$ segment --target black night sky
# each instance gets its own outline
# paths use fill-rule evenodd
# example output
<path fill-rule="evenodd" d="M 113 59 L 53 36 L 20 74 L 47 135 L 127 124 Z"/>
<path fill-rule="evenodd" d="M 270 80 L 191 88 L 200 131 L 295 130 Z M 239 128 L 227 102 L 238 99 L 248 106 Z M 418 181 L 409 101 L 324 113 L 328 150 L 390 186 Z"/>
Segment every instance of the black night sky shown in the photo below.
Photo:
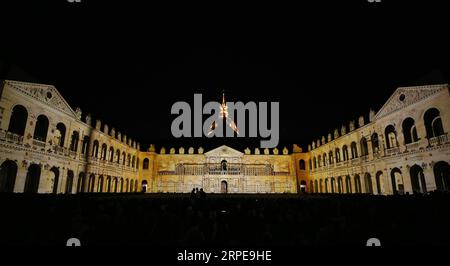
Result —
<path fill-rule="evenodd" d="M 15 5 L 0 3 L 2 32 L 0 39 L 0 78 L 46 83 L 55 85 L 72 107 L 81 107 L 84 113 L 90 112 L 94 119 L 98 118 L 142 143 L 144 150 L 149 143 L 167 146 L 203 146 L 210 148 L 224 143 L 237 148 L 254 147 L 259 144 L 259 139 L 175 139 L 171 137 L 170 126 L 175 116 L 170 115 L 170 108 L 175 101 L 193 102 L 193 93 L 203 93 L 204 102 L 212 100 L 220 101 L 221 91 L 225 90 L 229 101 L 279 101 L 281 110 L 280 133 L 280 147 L 297 143 L 306 148 L 307 144 L 363 114 L 367 117 L 371 107 L 377 112 L 397 87 L 431 83 L 447 83 L 450 76 L 449 59 L 449 17 L 445 7 L 432 1 L 383 1 L 378 4 L 371 4 L 364 0 L 350 1 L 300 1 L 300 5 L 268 4 L 257 2 L 245 5 L 222 2 L 213 6 L 205 3 L 172 4 L 163 6 L 146 3 L 152 1 L 101 1 L 83 0 L 80 4 L 61 1 L 14 1 Z"/>

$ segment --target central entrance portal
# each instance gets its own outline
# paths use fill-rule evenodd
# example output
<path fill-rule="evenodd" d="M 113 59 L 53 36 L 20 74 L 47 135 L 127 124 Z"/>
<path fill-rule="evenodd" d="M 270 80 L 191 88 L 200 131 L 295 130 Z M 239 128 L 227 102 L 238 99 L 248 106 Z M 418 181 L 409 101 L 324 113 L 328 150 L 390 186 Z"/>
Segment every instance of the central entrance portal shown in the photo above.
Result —
<path fill-rule="evenodd" d="M 228 189 L 228 185 L 226 181 L 222 181 L 221 184 L 221 193 L 222 193 L 226 194 Z"/>

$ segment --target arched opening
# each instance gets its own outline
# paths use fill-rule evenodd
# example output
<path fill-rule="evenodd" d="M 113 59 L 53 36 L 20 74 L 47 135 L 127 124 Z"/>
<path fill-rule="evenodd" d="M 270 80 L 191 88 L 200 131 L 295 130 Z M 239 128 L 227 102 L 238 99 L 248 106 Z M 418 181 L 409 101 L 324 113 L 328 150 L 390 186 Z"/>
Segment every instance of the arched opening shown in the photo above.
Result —
<path fill-rule="evenodd" d="M 328 187 L 329 183 L 328 185 L 329 181 L 328 183 L 328 178 L 326 178 L 325 181 L 325 193 L 328 193 L 329 192 Z"/>
<path fill-rule="evenodd" d="M 361 156 L 365 156 L 368 155 L 369 151 L 368 153 L 368 148 L 367 139 L 364 137 L 362 137 L 360 141 L 361 151 Z"/>
<path fill-rule="evenodd" d="M 343 193 L 343 181 L 341 176 L 339 176 L 338 179 L 338 193 L 341 194 Z"/>
<path fill-rule="evenodd" d="M 57 145 L 61 147 L 64 147 L 66 131 L 66 126 L 62 123 L 58 123 L 56 127 L 56 128 L 59 133 L 59 143 L 55 143 L 53 144 Z"/>
<path fill-rule="evenodd" d="M 129 180 L 128 177 L 125 181 L 125 192 L 129 192 Z"/>
<path fill-rule="evenodd" d="M 131 156 L 129 153 L 127 156 L 127 166 L 130 167 L 131 165 Z"/>
<path fill-rule="evenodd" d="M 228 193 L 228 186 L 227 181 L 223 180 L 222 182 L 221 180 L 221 193 L 225 194 Z"/>
<path fill-rule="evenodd" d="M 385 132 L 386 143 L 387 149 L 398 147 L 397 136 L 396 130 L 395 129 L 393 125 L 390 125 L 386 127 Z"/>
<path fill-rule="evenodd" d="M 336 159 L 336 163 L 339 163 L 341 161 L 340 152 L 339 148 L 336 148 L 335 151 L 336 157 L 335 155 Z"/>
<path fill-rule="evenodd" d="M 376 174 L 376 180 L 377 194 L 380 195 L 382 194 L 381 187 L 381 181 L 380 181 L 383 175 L 383 172 L 379 171 Z"/>
<path fill-rule="evenodd" d="M 350 194 L 352 193 L 351 177 L 348 175 L 347 174 L 345 181 L 346 179 L 346 192 Z"/>
<path fill-rule="evenodd" d="M 145 193 L 146 191 L 147 193 L 148 184 L 149 183 L 145 180 L 142 180 L 141 185 L 141 192 Z"/>
<path fill-rule="evenodd" d="M 72 194 L 72 190 L 73 184 L 74 174 L 72 170 L 68 170 L 67 174 L 67 178 L 65 190 L 65 194 Z"/>
<path fill-rule="evenodd" d="M 365 192 L 369 194 L 373 194 L 373 188 L 371 176 L 369 173 L 366 173 L 365 176 Z"/>
<path fill-rule="evenodd" d="M 430 108 L 425 112 L 424 117 L 424 121 L 427 134 L 427 138 L 431 138 L 436 137 L 443 135 L 444 135 L 444 131 L 440 114 L 439 110 L 435 108 Z"/>
<path fill-rule="evenodd" d="M 138 192 L 138 180 L 135 180 L 134 184 L 135 183 L 134 191 L 137 192 Z"/>
<path fill-rule="evenodd" d="M 132 178 L 130 181 L 130 187 L 129 192 L 133 192 L 134 185 L 134 181 Z"/>
<path fill-rule="evenodd" d="M 360 177 L 357 173 L 354 177 L 355 193 L 362 193 L 362 191 Z"/>
<path fill-rule="evenodd" d="M 102 175 L 100 175 L 98 179 L 97 192 L 103 192 L 104 182 L 104 176 Z"/>
<path fill-rule="evenodd" d="M 327 155 L 328 154 L 324 153 L 322 158 L 323 162 L 323 165 L 325 168 L 327 160 Z"/>
<path fill-rule="evenodd" d="M 85 190 L 86 186 L 86 181 L 85 174 L 82 172 L 79 173 L 79 174 L 77 186 L 77 192 L 80 193 L 87 191 Z"/>
<path fill-rule="evenodd" d="M 306 193 L 306 183 L 303 179 L 300 183 L 300 187 L 301 193 Z"/>
<path fill-rule="evenodd" d="M 399 168 L 395 168 L 391 170 L 391 179 L 393 194 L 395 195 L 399 194 L 403 194 L 404 190 L 403 185 L 403 180 L 402 173 Z"/>
<path fill-rule="evenodd" d="M 53 194 L 57 194 L 58 193 L 59 177 L 59 169 L 57 167 L 53 167 L 49 170 L 52 172 L 53 176 L 52 181 L 53 181 L 53 185 L 52 192 Z"/>
<path fill-rule="evenodd" d="M 118 181 L 117 177 L 114 177 L 113 180 L 113 192 L 116 193 L 118 192 Z"/>
<path fill-rule="evenodd" d="M 84 136 L 83 139 L 82 150 L 82 154 L 86 154 L 88 150 L 89 146 L 89 136 Z"/>
<path fill-rule="evenodd" d="M 26 178 L 25 183 L 24 192 L 27 193 L 38 193 L 40 180 L 41 171 L 41 167 L 39 165 L 35 164 L 31 164 L 28 169 Z"/>
<path fill-rule="evenodd" d="M 135 166 L 135 157 L 133 154 L 132 159 L 132 163 L 131 167 L 134 168 Z"/>
<path fill-rule="evenodd" d="M 342 148 L 343 157 L 343 161 L 345 161 L 349 160 L 348 152 L 348 148 L 347 145 L 344 145 Z"/>
<path fill-rule="evenodd" d="M 149 159 L 147 158 L 146 157 L 143 161 L 143 169 L 145 170 L 149 169 Z"/>
<path fill-rule="evenodd" d="M 317 180 L 314 180 L 314 191 L 315 193 L 319 193 L 318 182 Z"/>
<path fill-rule="evenodd" d="M 49 124 L 49 122 L 48 118 L 44 115 L 39 115 L 36 122 L 35 127 L 33 139 L 43 142 L 46 142 Z"/>
<path fill-rule="evenodd" d="M 27 121 L 28 117 L 28 113 L 25 107 L 21 105 L 17 105 L 13 108 L 12 112 L 11 117 L 9 122 L 8 131 L 9 132 L 22 136 L 24 135 Z"/>
<path fill-rule="evenodd" d="M 7 160 L 1 164 L 0 169 L 0 192 L 7 192 L 11 193 L 14 192 L 14 188 L 17 174 L 18 167 L 16 163 L 15 162 L 10 160 Z"/>
<path fill-rule="evenodd" d="M 106 192 L 110 193 L 111 191 L 111 177 L 109 176 L 107 176 L 106 181 Z"/>
<path fill-rule="evenodd" d="M 76 152 L 78 148 L 79 136 L 79 132 L 77 131 L 73 131 L 71 138 L 70 150 Z"/>
<path fill-rule="evenodd" d="M 126 153 L 124 152 L 122 152 L 122 163 L 124 167 L 126 164 Z"/>
<path fill-rule="evenodd" d="M 372 147 L 373 153 L 377 153 L 379 150 L 379 140 L 378 135 L 377 133 L 373 133 L 371 137 Z"/>
<path fill-rule="evenodd" d="M 313 157 L 313 164 L 315 170 L 317 167 L 317 162 L 316 157 Z"/>
<path fill-rule="evenodd" d="M 322 159 L 320 158 L 322 158 L 320 154 L 318 157 L 318 165 L 319 169 L 322 165 L 321 163 Z"/>
<path fill-rule="evenodd" d="M 333 177 L 332 176 L 330 184 L 331 186 L 331 193 L 335 193 L 335 178 Z"/>
<path fill-rule="evenodd" d="M 99 144 L 98 140 L 95 140 L 93 144 L 92 155 L 93 157 L 98 158 Z"/>
<path fill-rule="evenodd" d="M 89 177 L 88 188 L 88 192 L 95 192 L 95 174 L 91 174 Z"/>
<path fill-rule="evenodd" d="M 305 170 L 305 162 L 302 158 L 299 162 L 299 169 L 301 170 Z"/>
<path fill-rule="evenodd" d="M 433 168 L 436 184 L 437 191 L 438 190 L 445 191 L 449 191 L 450 189 L 450 167 L 449 163 L 442 161 L 440 161 L 435 164 Z"/>
<path fill-rule="evenodd" d="M 122 178 L 120 178 L 119 187 L 120 185 L 120 193 L 121 193 L 125 192 L 123 190 L 124 183 L 124 179 Z"/>
<path fill-rule="evenodd" d="M 107 146 L 104 142 L 104 144 L 102 144 L 101 153 L 101 159 L 104 161 L 108 160 L 107 159 Z"/>
<path fill-rule="evenodd" d="M 354 159 L 358 157 L 357 149 L 357 145 L 356 142 L 352 142 L 351 145 L 351 149 L 352 159 Z"/>
<path fill-rule="evenodd" d="M 333 156 L 333 152 L 331 151 L 329 151 L 329 157 L 328 155 L 329 159 L 329 165 L 332 165 L 334 162 Z"/>
<path fill-rule="evenodd" d="M 413 165 L 410 169 L 410 176 L 411 180 L 412 190 L 414 194 L 419 194 L 426 193 L 427 191 L 426 183 L 422 167 L 418 165 Z"/>
<path fill-rule="evenodd" d="M 116 163 L 119 164 L 120 164 L 120 157 L 121 153 L 119 149 L 117 149 L 116 152 Z"/>
<path fill-rule="evenodd" d="M 413 119 L 409 117 L 404 120 L 402 124 L 402 128 L 404 139 L 404 143 L 407 144 L 413 143 L 418 141 L 419 140 L 418 137 L 414 119 Z"/>
<path fill-rule="evenodd" d="M 114 148 L 111 146 L 109 149 L 109 161 L 112 162 L 114 161 Z"/>

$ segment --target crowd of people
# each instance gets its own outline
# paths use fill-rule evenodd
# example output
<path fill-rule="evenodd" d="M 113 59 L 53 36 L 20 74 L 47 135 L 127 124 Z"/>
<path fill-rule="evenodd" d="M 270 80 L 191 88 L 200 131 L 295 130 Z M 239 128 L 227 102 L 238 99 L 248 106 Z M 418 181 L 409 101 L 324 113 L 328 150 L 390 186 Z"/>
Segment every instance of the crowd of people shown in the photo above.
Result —
<path fill-rule="evenodd" d="M 85 245 L 122 245 L 181 246 L 303 246 L 342 245 L 365 245 L 367 239 L 374 237 L 380 239 L 384 245 L 405 245 L 426 244 L 435 245 L 448 244 L 450 239 L 450 198 L 449 194 L 433 193 L 425 195 L 393 196 L 375 196 L 359 194 L 345 195 L 299 195 L 279 194 L 271 195 L 207 194 L 202 191 L 193 190 L 191 194 L 100 194 L 55 195 L 19 194 L 0 194 L 1 225 L 0 244 L 17 245 L 64 245 L 69 238 L 78 238 Z"/>

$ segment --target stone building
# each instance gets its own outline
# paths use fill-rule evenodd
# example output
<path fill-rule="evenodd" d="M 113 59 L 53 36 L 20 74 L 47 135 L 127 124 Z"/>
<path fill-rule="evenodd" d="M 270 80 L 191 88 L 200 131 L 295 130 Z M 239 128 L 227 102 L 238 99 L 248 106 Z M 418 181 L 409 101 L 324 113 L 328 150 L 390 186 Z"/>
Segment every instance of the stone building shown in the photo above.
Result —
<path fill-rule="evenodd" d="M 434 85 L 430 86 L 407 87 L 398 88 L 377 114 L 371 110 L 367 123 L 362 116 L 358 121 L 357 128 L 354 121 L 350 121 L 348 129 L 345 124 L 340 129 L 335 129 L 333 136 L 329 134 L 326 140 L 324 136 L 308 146 L 311 158 L 309 162 L 309 191 L 319 193 L 357 193 L 388 194 L 423 193 L 435 190 L 450 190 L 450 145 L 448 135 L 450 127 L 450 98 L 448 85 Z"/>
<path fill-rule="evenodd" d="M 152 144 L 147 151 L 141 151 L 139 143 L 97 120 L 93 126 L 90 115 L 83 116 L 80 109 L 72 110 L 54 86 L 6 80 L 0 84 L 0 192 L 32 192 L 45 193 L 110 192 L 163 192 L 186 193 L 197 187 L 211 193 L 295 193 L 300 192 L 396 194 L 450 189 L 449 165 L 450 145 L 447 132 L 450 127 L 450 98 L 448 85 L 399 88 L 378 113 L 371 111 L 369 123 L 361 117 L 357 124 L 351 121 L 348 128 L 344 126 L 312 143 L 306 153 L 295 144 L 289 153 L 287 148 L 259 149 L 240 151 L 224 146 L 204 152 L 203 148 L 161 148 L 158 152 Z"/>
<path fill-rule="evenodd" d="M 80 109 L 72 110 L 54 86 L 13 81 L 3 81 L 0 86 L 0 191 L 7 192 L 61 193 L 94 192 L 132 192 L 140 189 L 137 165 L 139 165 L 138 156 L 139 144 L 124 134 L 118 132 L 97 120 L 94 127 L 89 114 L 82 120 L 82 114 Z"/>

